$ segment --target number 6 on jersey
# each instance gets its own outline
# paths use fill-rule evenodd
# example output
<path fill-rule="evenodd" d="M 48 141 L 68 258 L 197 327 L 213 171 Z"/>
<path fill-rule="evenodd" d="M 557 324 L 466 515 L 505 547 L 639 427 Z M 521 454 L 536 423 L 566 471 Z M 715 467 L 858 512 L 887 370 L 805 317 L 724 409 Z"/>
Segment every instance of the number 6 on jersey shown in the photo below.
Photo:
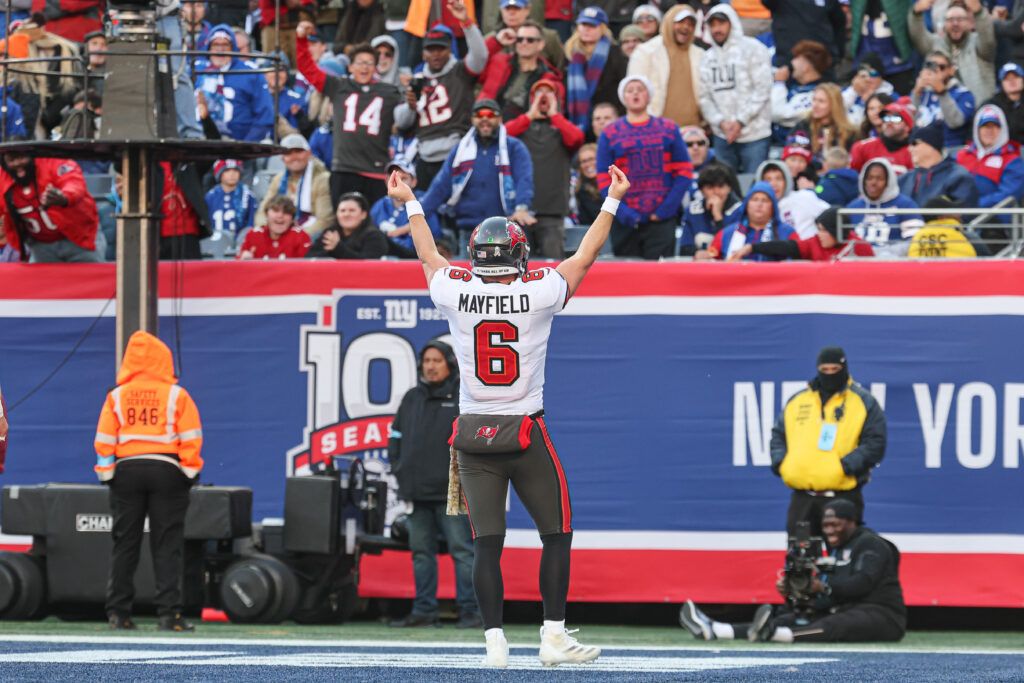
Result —
<path fill-rule="evenodd" d="M 515 342 L 519 340 L 519 329 L 509 321 L 482 321 L 474 327 L 474 353 L 476 377 L 486 386 L 509 386 L 519 378 L 519 353 L 511 346 L 500 342 Z"/>

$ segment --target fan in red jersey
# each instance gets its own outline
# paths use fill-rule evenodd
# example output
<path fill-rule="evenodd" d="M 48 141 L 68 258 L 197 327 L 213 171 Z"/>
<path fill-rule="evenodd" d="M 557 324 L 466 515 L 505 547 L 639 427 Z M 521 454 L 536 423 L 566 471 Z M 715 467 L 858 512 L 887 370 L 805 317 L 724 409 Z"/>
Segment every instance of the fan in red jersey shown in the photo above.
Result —
<path fill-rule="evenodd" d="M 291 199 L 283 195 L 276 195 L 270 199 L 266 207 L 267 225 L 253 228 L 247 232 L 242 246 L 237 256 L 238 259 L 302 258 L 310 248 L 311 242 L 309 235 L 295 224 L 297 209 Z"/>
<path fill-rule="evenodd" d="M 3 198 L 0 214 L 10 246 L 19 251 L 21 260 L 35 262 L 102 262 L 106 246 L 101 233 L 97 234 L 98 216 L 95 200 L 89 194 L 80 168 L 72 160 L 43 158 L 34 159 L 26 152 L 6 152 L 0 160 L 0 194 Z"/>

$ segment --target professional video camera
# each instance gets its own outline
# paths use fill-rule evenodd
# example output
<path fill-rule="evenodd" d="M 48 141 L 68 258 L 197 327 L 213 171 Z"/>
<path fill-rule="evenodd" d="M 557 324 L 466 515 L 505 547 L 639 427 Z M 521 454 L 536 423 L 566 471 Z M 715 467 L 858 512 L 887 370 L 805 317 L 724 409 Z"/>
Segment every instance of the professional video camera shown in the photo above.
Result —
<path fill-rule="evenodd" d="M 813 597 L 809 591 L 814 578 L 818 575 L 832 571 L 834 567 L 834 558 L 825 555 L 825 543 L 823 538 L 810 536 L 810 522 L 797 522 L 795 536 L 790 536 L 784 569 L 784 584 L 788 596 L 787 600 L 795 611 L 807 612 L 813 609 Z"/>

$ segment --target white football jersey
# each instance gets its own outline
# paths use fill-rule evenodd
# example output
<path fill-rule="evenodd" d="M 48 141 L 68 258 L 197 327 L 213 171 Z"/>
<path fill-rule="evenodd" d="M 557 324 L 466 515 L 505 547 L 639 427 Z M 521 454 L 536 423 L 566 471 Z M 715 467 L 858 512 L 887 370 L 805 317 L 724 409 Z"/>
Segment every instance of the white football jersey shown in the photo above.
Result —
<path fill-rule="evenodd" d="M 435 272 L 429 286 L 430 294 L 435 306 L 447 317 L 461 376 L 460 412 L 488 414 L 531 414 L 543 409 L 543 390 L 547 347 L 553 315 L 566 305 L 569 288 L 564 277 L 551 267 L 530 271 L 510 284 L 486 283 L 467 269 L 447 267 Z"/>

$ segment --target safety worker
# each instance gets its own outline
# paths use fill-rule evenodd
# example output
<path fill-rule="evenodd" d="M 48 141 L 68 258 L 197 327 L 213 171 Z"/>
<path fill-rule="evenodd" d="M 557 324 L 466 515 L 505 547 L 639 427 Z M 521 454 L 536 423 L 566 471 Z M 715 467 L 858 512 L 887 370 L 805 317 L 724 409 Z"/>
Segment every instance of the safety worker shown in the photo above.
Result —
<path fill-rule="evenodd" d="M 9 427 L 7 417 L 6 405 L 3 398 L 2 388 L 0 391 L 0 475 L 4 470 L 4 465 L 8 440 L 7 442 Z"/>
<path fill-rule="evenodd" d="M 111 629 L 136 629 L 131 614 L 135 576 L 147 514 L 156 588 L 155 602 L 161 631 L 194 631 L 194 626 L 184 619 L 181 586 L 183 577 L 184 525 L 191 485 L 197 480 L 203 465 L 201 457 L 202 433 L 198 409 L 187 391 L 177 383 L 170 349 L 154 335 L 139 330 L 129 338 L 115 387 L 107 396 L 99 420 L 95 441 L 97 460 L 95 470 L 99 479 L 109 484 L 113 523 L 112 532 L 113 548 L 105 607 Z"/>

